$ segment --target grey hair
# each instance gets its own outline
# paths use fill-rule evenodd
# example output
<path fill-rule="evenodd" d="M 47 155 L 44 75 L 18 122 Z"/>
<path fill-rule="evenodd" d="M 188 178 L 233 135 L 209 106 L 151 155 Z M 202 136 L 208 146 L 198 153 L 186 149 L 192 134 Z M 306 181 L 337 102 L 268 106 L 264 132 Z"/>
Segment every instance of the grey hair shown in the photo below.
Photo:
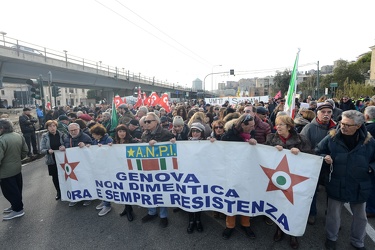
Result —
<path fill-rule="evenodd" d="M 138 110 L 139 111 L 140 111 L 146 114 L 148 113 L 148 108 L 145 106 L 140 106 Z"/>
<path fill-rule="evenodd" d="M 102 116 L 108 117 L 111 117 L 111 114 L 108 112 L 104 112 L 103 111 Z"/>
<path fill-rule="evenodd" d="M 71 123 L 67 126 L 69 127 L 67 128 L 75 126 L 79 129 L 80 129 L 80 125 L 77 123 Z"/>
<path fill-rule="evenodd" d="M 158 123 L 156 124 L 160 124 L 160 117 L 154 112 L 149 112 L 148 111 L 147 116 L 149 115 L 154 117 L 154 120 Z"/>
<path fill-rule="evenodd" d="M 2 134 L 9 133 L 13 132 L 13 126 L 11 122 L 7 119 L 0 119 L 0 129 L 3 129 Z"/>
<path fill-rule="evenodd" d="M 365 118 L 363 114 L 360 112 L 356 110 L 347 110 L 342 113 L 342 117 L 345 117 L 349 119 L 352 119 L 356 125 L 361 125 L 365 122 Z"/>
<path fill-rule="evenodd" d="M 369 106 L 365 108 L 364 114 L 368 116 L 370 120 L 371 120 L 375 119 L 375 106 Z"/>

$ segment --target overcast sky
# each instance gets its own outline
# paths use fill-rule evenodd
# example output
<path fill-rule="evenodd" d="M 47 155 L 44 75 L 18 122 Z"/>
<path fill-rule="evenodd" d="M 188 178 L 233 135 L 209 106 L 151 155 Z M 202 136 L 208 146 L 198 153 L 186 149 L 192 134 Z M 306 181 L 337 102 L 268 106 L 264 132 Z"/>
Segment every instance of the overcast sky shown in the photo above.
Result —
<path fill-rule="evenodd" d="M 5 0 L 1 1 L 0 30 L 6 32 L 6 36 L 59 51 L 67 50 L 69 54 L 125 69 L 143 75 L 189 87 L 195 78 L 203 79 L 212 72 L 227 72 L 228 74 L 217 74 L 213 79 L 215 83 L 276 74 L 276 69 L 292 68 L 298 48 L 300 48 L 299 70 L 317 69 L 316 62 L 320 61 L 320 66 L 331 65 L 336 59 L 355 60 L 360 54 L 370 51 L 369 47 L 375 45 L 375 18 L 373 14 L 375 7 L 375 0 L 354 1 L 350 0 L 334 1 L 321 0 L 309 1 L 285 0 L 234 0 L 230 1 L 216 0 L 192 0 L 188 1 L 174 0 L 74 0 L 55 1 L 47 0 Z M 206 78 L 206 89 L 211 89 L 212 80 L 210 76 Z M 235 69 L 236 76 L 229 75 L 229 69 Z"/>

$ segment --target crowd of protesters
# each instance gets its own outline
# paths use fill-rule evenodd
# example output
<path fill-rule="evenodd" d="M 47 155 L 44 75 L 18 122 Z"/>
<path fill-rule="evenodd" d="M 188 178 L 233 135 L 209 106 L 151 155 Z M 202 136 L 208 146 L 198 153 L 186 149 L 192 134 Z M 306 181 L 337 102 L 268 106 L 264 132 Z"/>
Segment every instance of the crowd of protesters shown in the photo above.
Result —
<path fill-rule="evenodd" d="M 117 107 L 118 125 L 113 129 L 111 118 L 112 114 L 111 105 L 104 103 L 93 109 L 85 107 L 55 107 L 44 115 L 38 114 L 38 120 L 44 119 L 40 127 L 48 130 L 42 137 L 40 153 L 46 155 L 46 164 L 56 190 L 56 200 L 62 198 L 58 181 L 54 150 L 64 150 L 71 147 L 83 147 L 91 145 L 105 145 L 146 142 L 153 146 L 156 142 L 169 141 L 174 142 L 184 140 L 196 141 L 198 140 L 247 142 L 251 145 L 262 144 L 272 146 L 279 150 L 288 149 L 295 154 L 302 152 L 321 155 L 324 159 L 319 181 L 326 188 L 328 202 L 326 207 L 318 208 L 327 211 L 325 228 L 327 237 L 325 241 L 325 249 L 336 249 L 336 243 L 340 226 L 340 212 L 344 202 L 349 202 L 353 213 L 350 244 L 357 249 L 364 249 L 365 228 L 368 218 L 375 217 L 375 153 L 375 141 L 372 137 L 375 132 L 375 99 L 369 97 L 354 101 L 346 96 L 339 100 L 323 97 L 314 101 L 310 96 L 303 100 L 297 100 L 294 120 L 284 111 L 285 100 L 281 98 L 275 100 L 271 97 L 268 102 L 242 103 L 233 106 L 227 102 L 222 105 L 210 105 L 201 100 L 193 102 L 172 103 L 170 113 L 160 106 L 151 107 L 141 106 L 136 109 L 130 104 L 122 104 Z M 157 208 L 148 208 L 148 213 L 141 220 L 145 223 L 159 217 L 161 227 L 168 227 L 168 209 L 160 206 L 158 215 Z M 204 227 L 201 218 L 201 212 L 188 213 L 188 222 L 187 233 L 202 232 Z M 32 138 L 27 129 L 37 121 L 28 114 L 30 110 L 26 108 L 20 120 L 28 120 L 22 131 L 31 156 L 31 146 L 35 150 Z M 241 215 L 240 223 L 246 235 L 252 239 L 256 238 L 256 229 L 250 226 L 250 217 Z M 236 216 L 226 216 L 226 227 L 222 234 L 223 239 L 230 239 L 236 220 Z M 20 217 L 18 201 L 9 200 L 12 206 L 4 210 L 9 219 Z M 317 192 L 315 192 L 307 224 L 314 225 L 317 212 L 316 199 Z M 110 202 L 103 200 L 95 208 L 100 211 L 98 215 L 103 216 L 112 211 Z M 126 215 L 129 221 L 133 221 L 132 206 L 126 205 L 120 216 Z M 283 240 L 284 234 L 277 226 L 273 239 L 275 242 Z M 289 238 L 291 248 L 296 249 L 300 246 L 296 236 Z M 225 215 L 215 212 L 213 217 L 222 219 Z M 273 226 L 273 221 L 266 217 L 264 222 Z M 89 206 L 92 201 L 84 201 L 83 206 Z M 2 162 L 0 168 L 0 178 L 4 170 Z M 69 207 L 75 206 L 76 202 L 70 202 Z M 0 161 L 4 153 L 0 152 Z M 174 212 L 181 211 L 174 208 Z M 17 171 L 17 177 L 21 171 Z"/>

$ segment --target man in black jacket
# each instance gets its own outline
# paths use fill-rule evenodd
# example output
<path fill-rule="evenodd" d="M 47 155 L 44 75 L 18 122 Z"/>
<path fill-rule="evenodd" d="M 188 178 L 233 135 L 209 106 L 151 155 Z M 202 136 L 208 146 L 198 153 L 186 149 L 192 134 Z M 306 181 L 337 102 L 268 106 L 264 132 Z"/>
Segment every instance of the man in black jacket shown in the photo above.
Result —
<path fill-rule="evenodd" d="M 19 125 L 28 147 L 28 157 L 32 157 L 33 155 L 31 152 L 33 151 L 34 155 L 39 154 L 38 153 L 38 150 L 36 145 L 35 124 L 36 123 L 38 122 L 37 118 L 33 117 L 31 114 L 31 109 L 29 108 L 25 108 L 23 109 L 23 113 L 19 118 Z"/>

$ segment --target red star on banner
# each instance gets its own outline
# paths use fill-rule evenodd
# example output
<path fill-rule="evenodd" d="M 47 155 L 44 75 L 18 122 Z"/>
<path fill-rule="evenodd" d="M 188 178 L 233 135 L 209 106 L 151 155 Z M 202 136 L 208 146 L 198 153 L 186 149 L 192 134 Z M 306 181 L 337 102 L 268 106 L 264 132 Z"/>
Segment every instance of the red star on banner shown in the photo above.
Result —
<path fill-rule="evenodd" d="M 65 173 L 65 179 L 67 180 L 69 176 L 70 178 L 78 181 L 77 177 L 74 172 L 74 170 L 79 163 L 80 162 L 73 162 L 69 163 L 65 152 L 64 155 L 64 163 L 62 163 L 60 164 Z"/>
<path fill-rule="evenodd" d="M 293 204 L 293 186 L 294 186 L 308 179 L 310 179 L 309 178 L 302 176 L 293 174 L 290 172 L 286 156 L 285 154 L 283 158 L 277 167 L 276 169 L 271 169 L 261 166 L 264 172 L 267 176 L 269 179 L 269 183 L 266 191 L 269 192 L 267 191 L 281 190 L 289 201 Z M 277 187 L 274 183 L 278 181 L 280 176 L 282 184 L 278 183 L 277 184 L 281 187 Z M 284 184 L 286 187 L 284 190 L 281 186 Z M 290 182 L 288 183 L 289 179 L 290 177 Z"/>

